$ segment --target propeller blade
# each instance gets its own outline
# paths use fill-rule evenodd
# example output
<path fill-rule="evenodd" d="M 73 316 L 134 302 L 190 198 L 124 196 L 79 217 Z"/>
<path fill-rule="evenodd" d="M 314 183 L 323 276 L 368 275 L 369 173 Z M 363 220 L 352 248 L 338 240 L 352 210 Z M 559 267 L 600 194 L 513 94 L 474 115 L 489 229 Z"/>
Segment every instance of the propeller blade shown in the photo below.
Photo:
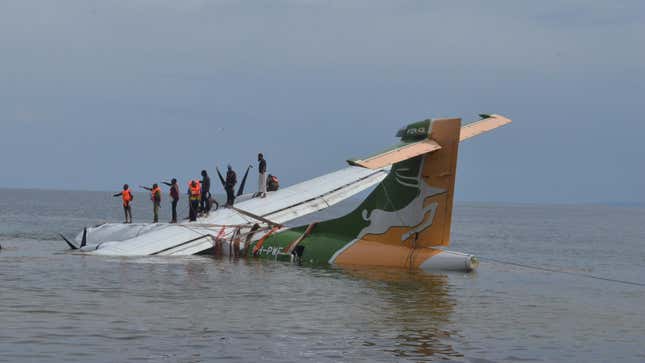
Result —
<path fill-rule="evenodd" d="M 217 173 L 222 185 L 223 189 L 225 189 L 225 180 L 222 175 L 218 168 L 216 166 L 216 169 Z"/>
<path fill-rule="evenodd" d="M 80 248 L 85 247 L 87 243 L 87 228 L 84 228 Z"/>
<path fill-rule="evenodd" d="M 67 244 L 70 248 L 70 249 L 75 250 L 79 248 L 77 247 L 73 244 L 63 235 L 59 233 L 59 235 Z"/>
<path fill-rule="evenodd" d="M 241 196 L 244 192 L 244 190 L 247 179 L 249 172 L 249 171 L 252 167 L 252 165 L 249 165 L 247 168 L 244 176 L 241 183 L 236 196 Z"/>

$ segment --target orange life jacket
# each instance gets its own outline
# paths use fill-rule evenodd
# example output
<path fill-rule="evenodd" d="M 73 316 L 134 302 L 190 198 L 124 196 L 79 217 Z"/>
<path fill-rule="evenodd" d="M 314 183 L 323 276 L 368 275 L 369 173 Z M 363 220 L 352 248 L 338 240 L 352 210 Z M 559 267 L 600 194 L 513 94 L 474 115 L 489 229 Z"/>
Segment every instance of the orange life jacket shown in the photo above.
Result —
<path fill-rule="evenodd" d="M 201 186 L 199 181 L 195 181 L 195 186 L 192 185 L 192 181 L 189 185 L 190 195 L 190 199 L 193 200 L 199 200 L 201 197 Z"/>
<path fill-rule="evenodd" d="M 123 205 L 127 207 L 132 199 L 132 196 L 130 190 L 128 189 L 122 191 L 122 195 Z"/>
<path fill-rule="evenodd" d="M 159 200 L 161 200 L 161 189 L 158 187 L 157 187 L 151 190 L 151 199 L 153 202 L 157 199 L 156 198 L 157 193 L 158 195 Z"/>

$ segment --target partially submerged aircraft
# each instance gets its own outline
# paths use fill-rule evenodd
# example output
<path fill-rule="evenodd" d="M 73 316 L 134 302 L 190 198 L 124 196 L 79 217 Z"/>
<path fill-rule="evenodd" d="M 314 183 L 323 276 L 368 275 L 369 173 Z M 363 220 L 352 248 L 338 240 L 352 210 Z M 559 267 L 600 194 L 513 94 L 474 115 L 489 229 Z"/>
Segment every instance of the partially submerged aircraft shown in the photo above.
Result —
<path fill-rule="evenodd" d="M 475 256 L 444 250 L 449 245 L 457 158 L 459 142 L 509 123 L 510 119 L 497 115 L 480 115 L 482 120 L 463 126 L 459 118 L 426 120 L 410 124 L 396 133 L 401 140 L 399 144 L 383 152 L 364 159 L 348 160 L 349 167 L 268 194 L 266 198 L 251 198 L 238 203 L 232 208 L 219 209 L 194 222 L 185 221 L 177 224 L 123 224 L 109 223 L 85 229 L 75 240 L 79 247 L 67 240 L 68 245 L 79 252 L 97 255 L 115 255 L 119 256 L 216 254 L 239 257 L 250 256 L 312 264 L 359 265 L 417 268 L 428 270 L 473 270 L 479 265 Z M 283 226 L 289 221 L 329 207 L 375 185 L 373 191 L 356 209 L 342 217 L 292 228 Z"/>

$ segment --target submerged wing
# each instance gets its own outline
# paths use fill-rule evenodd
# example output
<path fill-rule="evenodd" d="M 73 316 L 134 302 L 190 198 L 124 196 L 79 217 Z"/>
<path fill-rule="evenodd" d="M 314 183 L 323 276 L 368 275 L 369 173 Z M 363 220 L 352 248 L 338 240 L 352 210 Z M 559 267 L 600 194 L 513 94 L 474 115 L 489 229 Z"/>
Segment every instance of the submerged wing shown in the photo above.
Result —
<path fill-rule="evenodd" d="M 223 208 L 211 213 L 208 217 L 199 219 L 197 223 L 129 225 L 121 224 L 107 224 L 88 230 L 89 242 L 96 244 L 84 250 L 93 249 L 92 253 L 110 255 L 191 255 L 211 248 L 218 237 L 230 238 L 238 228 L 251 228 L 254 224 L 263 222 L 248 216 L 255 215 L 276 223 L 282 223 L 331 206 L 383 180 L 389 172 L 387 168 L 375 170 L 357 167 L 349 167 L 315 178 L 268 194 L 266 198 L 256 198 L 237 203 L 235 208 L 248 213 L 241 213 L 234 210 Z"/>

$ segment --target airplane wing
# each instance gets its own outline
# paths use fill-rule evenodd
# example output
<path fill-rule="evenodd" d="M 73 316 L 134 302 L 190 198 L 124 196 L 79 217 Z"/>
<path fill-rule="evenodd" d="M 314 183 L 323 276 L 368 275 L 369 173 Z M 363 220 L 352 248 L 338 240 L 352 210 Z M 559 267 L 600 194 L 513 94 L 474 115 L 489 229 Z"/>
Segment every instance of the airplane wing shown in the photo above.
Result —
<path fill-rule="evenodd" d="M 236 204 L 236 208 L 244 210 L 263 217 L 277 223 L 282 223 L 331 206 L 383 180 L 388 172 L 389 168 L 381 168 L 373 170 L 357 167 L 348 167 L 338 171 L 315 178 L 280 190 L 265 198 L 255 198 Z"/>
<path fill-rule="evenodd" d="M 331 206 L 383 180 L 387 175 L 389 168 L 371 169 L 351 166 L 268 194 L 266 198 L 255 198 L 238 203 L 234 207 L 246 213 L 241 213 L 233 209 L 223 208 L 213 212 L 207 217 L 192 223 L 168 224 L 106 224 L 87 230 L 88 245 L 80 251 L 104 255 L 188 255 L 195 254 L 212 247 L 214 242 L 218 237 L 229 238 L 239 229 L 250 230 L 254 224 L 267 225 L 259 219 L 250 216 L 254 215 L 278 224 L 282 223 Z"/>

